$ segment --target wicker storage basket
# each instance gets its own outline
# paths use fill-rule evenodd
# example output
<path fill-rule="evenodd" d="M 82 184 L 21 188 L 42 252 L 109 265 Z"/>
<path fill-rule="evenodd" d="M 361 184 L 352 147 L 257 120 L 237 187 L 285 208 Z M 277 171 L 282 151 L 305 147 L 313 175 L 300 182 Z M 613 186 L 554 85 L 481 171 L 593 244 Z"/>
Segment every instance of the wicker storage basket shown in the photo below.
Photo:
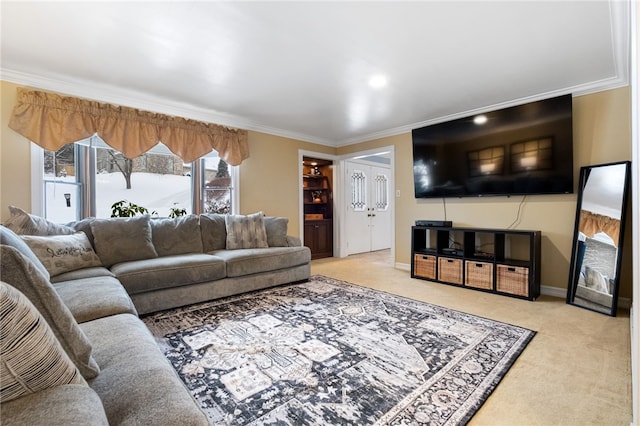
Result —
<path fill-rule="evenodd" d="M 458 259 L 443 257 L 438 257 L 438 280 L 450 283 L 457 284 L 463 284 L 462 277 L 462 260 Z"/>
<path fill-rule="evenodd" d="M 496 264 L 497 276 L 497 281 L 496 290 L 502 292 L 522 296 L 528 297 L 529 268 L 505 265 Z"/>
<path fill-rule="evenodd" d="M 430 255 L 418 254 L 414 254 L 414 272 L 415 276 L 431 279 L 436 279 L 436 260 L 435 256 Z"/>
<path fill-rule="evenodd" d="M 465 286 L 483 289 L 493 290 L 493 264 L 485 262 L 471 261 L 467 260 L 465 263 Z"/>

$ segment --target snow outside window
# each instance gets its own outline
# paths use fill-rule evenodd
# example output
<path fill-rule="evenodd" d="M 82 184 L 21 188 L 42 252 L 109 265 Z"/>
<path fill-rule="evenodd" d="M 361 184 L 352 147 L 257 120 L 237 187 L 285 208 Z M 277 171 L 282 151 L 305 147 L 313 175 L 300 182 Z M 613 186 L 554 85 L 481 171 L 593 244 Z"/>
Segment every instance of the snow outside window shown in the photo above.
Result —
<path fill-rule="evenodd" d="M 147 209 L 150 214 L 162 217 L 168 217 L 173 210 L 193 213 L 194 199 L 198 201 L 197 212 L 232 213 L 232 174 L 228 165 L 214 153 L 193 163 L 185 163 L 161 144 L 135 159 L 126 159 L 121 153 L 105 144 L 99 137 L 94 136 L 86 140 L 66 145 L 56 152 L 44 151 L 43 172 L 44 198 L 44 217 L 59 224 L 90 216 L 106 218 L 112 216 L 112 204 L 124 200 Z M 195 195 L 191 188 L 197 188 Z"/>

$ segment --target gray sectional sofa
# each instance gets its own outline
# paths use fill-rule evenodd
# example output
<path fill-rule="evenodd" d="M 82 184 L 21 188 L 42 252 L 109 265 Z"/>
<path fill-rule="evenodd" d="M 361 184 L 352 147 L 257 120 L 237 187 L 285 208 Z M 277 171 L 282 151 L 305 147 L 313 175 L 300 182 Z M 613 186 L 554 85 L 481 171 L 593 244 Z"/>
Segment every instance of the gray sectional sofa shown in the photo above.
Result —
<path fill-rule="evenodd" d="M 91 425 L 95 424 L 126 425 L 205 425 L 209 423 L 157 346 L 154 339 L 138 315 L 287 283 L 308 280 L 310 273 L 310 252 L 297 238 L 286 235 L 287 219 L 257 215 L 242 216 L 192 215 L 169 219 L 141 216 L 123 219 L 87 219 L 61 226 L 19 211 L 0 230 L 0 277 L 3 293 L 0 305 L 3 325 L 12 323 L 7 318 L 25 318 L 11 311 L 7 289 L 23 294 L 51 330 L 63 358 L 67 357 L 72 364 L 68 369 L 47 367 L 47 363 L 37 359 L 30 368 L 25 368 L 24 355 L 12 354 L 26 338 L 3 336 L 0 369 L 2 387 L 0 411 L 3 425 Z M 51 352 L 40 348 L 27 351 L 34 356 L 52 357 Z M 68 371 L 62 379 L 48 377 L 50 371 Z M 27 329 L 16 324 L 14 330 Z"/>

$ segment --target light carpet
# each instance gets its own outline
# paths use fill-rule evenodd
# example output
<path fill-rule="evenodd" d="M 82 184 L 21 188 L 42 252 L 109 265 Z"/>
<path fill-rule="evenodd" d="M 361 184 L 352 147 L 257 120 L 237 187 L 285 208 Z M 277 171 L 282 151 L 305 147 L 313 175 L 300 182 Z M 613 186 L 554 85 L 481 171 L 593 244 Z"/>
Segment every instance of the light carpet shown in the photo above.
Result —
<path fill-rule="evenodd" d="M 467 423 L 488 397 L 536 333 L 531 330 L 362 287 L 322 276 L 312 276 L 309 282 L 278 287 L 153 314 L 143 318 L 166 356 L 213 424 L 262 425 L 354 425 L 377 424 L 401 425 L 416 424 L 454 425 Z"/>

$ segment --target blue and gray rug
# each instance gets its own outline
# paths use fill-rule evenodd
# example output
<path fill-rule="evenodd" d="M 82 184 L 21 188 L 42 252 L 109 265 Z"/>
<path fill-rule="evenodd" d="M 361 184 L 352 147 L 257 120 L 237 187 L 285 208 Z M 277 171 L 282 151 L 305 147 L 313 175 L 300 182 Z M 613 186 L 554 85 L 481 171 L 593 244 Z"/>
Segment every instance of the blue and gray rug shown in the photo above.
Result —
<path fill-rule="evenodd" d="M 535 334 L 530 330 L 366 288 L 321 276 L 315 276 L 307 283 L 283 286 L 150 315 L 143 319 L 183 381 L 215 425 L 361 425 L 378 424 L 401 425 L 417 424 L 454 425 L 466 423 L 481 406 Z"/>

